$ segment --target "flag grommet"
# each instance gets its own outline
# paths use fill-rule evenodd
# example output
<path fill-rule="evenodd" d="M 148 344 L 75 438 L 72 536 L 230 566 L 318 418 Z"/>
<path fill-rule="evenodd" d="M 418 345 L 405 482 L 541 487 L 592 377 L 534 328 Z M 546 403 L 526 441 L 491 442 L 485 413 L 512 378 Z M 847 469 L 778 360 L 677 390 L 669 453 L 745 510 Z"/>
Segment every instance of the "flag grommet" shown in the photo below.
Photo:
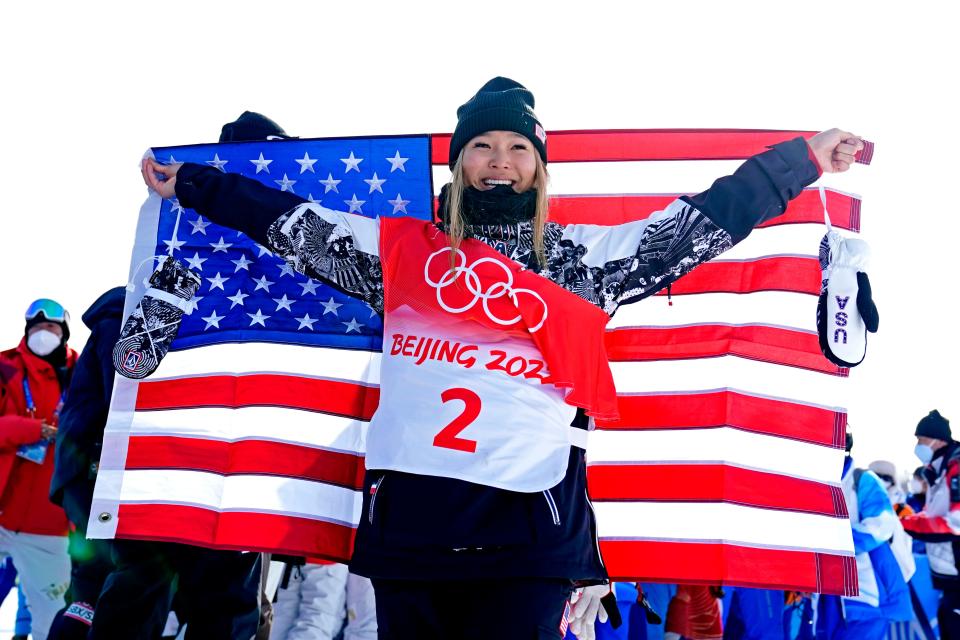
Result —
<path fill-rule="evenodd" d="M 112 518 L 112 514 L 108 512 L 101 512 L 98 516 L 98 520 L 103 523 L 111 522 Z"/>

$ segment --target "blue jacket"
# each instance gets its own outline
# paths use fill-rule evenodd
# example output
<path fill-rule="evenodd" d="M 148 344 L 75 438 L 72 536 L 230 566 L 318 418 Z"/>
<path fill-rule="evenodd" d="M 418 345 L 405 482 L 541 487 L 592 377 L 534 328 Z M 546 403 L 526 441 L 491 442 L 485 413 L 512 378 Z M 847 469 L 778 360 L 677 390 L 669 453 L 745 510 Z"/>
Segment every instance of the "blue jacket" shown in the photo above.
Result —
<path fill-rule="evenodd" d="M 844 489 L 848 496 L 848 507 L 851 513 L 854 545 L 857 556 L 858 577 L 860 586 L 860 595 L 854 598 L 844 598 L 844 607 L 846 618 L 852 620 L 882 617 L 894 621 L 910 621 L 913 616 L 909 590 L 888 542 L 898 522 L 886 491 L 878 477 L 871 470 L 857 474 L 852 468 L 844 475 Z M 853 480 L 858 474 L 859 478 L 853 494 Z"/>
<path fill-rule="evenodd" d="M 732 591 L 729 607 L 726 612 L 727 616 L 724 625 L 724 640 L 783 640 L 784 636 L 783 622 L 784 612 L 784 592 L 749 588 L 736 588 L 724 587 L 725 591 Z"/>
<path fill-rule="evenodd" d="M 96 466 L 99 461 L 101 444 L 113 387 L 114 373 L 112 361 L 112 349 L 118 338 L 122 323 L 125 294 L 125 287 L 117 287 L 102 294 L 84 314 L 81 319 L 92 332 L 77 362 L 72 382 L 60 416 L 55 453 L 55 467 L 50 486 L 50 500 L 64 507 L 68 517 L 81 531 L 85 530 L 94 488 Z"/>

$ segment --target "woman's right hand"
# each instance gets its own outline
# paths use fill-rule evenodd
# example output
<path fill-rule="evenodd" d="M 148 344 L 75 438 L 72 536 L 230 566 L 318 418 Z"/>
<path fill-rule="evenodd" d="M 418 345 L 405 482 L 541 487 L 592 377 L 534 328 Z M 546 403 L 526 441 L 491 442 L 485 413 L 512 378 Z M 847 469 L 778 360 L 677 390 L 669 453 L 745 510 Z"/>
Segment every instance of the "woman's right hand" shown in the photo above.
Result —
<path fill-rule="evenodd" d="M 157 192 L 162 198 L 167 199 L 175 197 L 176 175 L 182 163 L 166 164 L 162 164 L 151 158 L 143 158 L 141 165 L 141 170 L 144 181 L 147 186 Z"/>

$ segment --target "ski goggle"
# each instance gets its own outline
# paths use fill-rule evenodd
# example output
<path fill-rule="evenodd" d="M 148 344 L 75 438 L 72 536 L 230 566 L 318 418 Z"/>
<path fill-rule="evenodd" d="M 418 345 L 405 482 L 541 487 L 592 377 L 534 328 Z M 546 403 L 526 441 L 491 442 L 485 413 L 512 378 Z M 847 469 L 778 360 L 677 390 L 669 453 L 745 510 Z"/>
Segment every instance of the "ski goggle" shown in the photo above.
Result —
<path fill-rule="evenodd" d="M 70 323 L 70 315 L 62 305 L 51 299 L 39 299 L 30 304 L 25 314 L 25 320 L 29 321 L 34 319 L 41 315 L 48 321 Z"/>

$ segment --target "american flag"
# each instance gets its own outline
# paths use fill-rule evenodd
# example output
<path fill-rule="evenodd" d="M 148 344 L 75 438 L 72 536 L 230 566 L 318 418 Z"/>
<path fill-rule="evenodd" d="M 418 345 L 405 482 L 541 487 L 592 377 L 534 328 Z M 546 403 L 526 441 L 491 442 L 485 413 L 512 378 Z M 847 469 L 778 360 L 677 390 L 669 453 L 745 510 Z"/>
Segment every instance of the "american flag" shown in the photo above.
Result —
<path fill-rule="evenodd" d="M 820 280 L 816 251 L 824 227 L 819 193 L 808 189 L 779 217 L 719 259 L 703 265 L 671 287 L 672 305 L 662 294 L 620 309 L 608 326 L 607 344 L 620 399 L 620 420 L 599 425 L 590 435 L 588 481 L 598 521 L 599 546 L 612 579 L 737 585 L 849 594 L 857 589 L 849 520 L 840 487 L 846 412 L 842 407 L 846 372 L 821 356 L 814 327 Z M 172 255 L 200 273 L 203 283 L 169 353 L 153 376 L 140 382 L 117 378 L 88 533 L 92 536 L 166 540 L 219 548 L 250 549 L 347 560 L 360 513 L 365 433 L 377 403 L 382 322 L 368 306 L 295 272 L 265 248 L 170 201 L 151 195 L 141 210 L 131 269 L 153 255 Z M 337 209 L 365 215 L 432 217 L 435 192 L 445 180 L 449 135 L 278 141 L 152 149 L 159 160 L 196 162 L 239 173 Z M 666 163 L 672 176 L 690 174 L 690 193 L 707 187 L 693 176 L 707 166 L 715 177 L 729 172 L 728 163 L 763 151 L 767 145 L 811 132 L 724 130 L 553 131 L 548 137 L 554 183 L 576 172 L 604 177 L 589 195 L 554 195 L 550 217 L 562 223 L 616 224 L 642 218 L 672 202 L 677 194 L 641 194 L 604 182 L 622 164 L 634 175 Z M 860 198 L 830 189 L 827 200 L 834 227 L 859 231 Z M 129 309 L 142 294 L 140 288 L 127 299 Z M 860 162 L 869 163 L 869 145 Z"/>

